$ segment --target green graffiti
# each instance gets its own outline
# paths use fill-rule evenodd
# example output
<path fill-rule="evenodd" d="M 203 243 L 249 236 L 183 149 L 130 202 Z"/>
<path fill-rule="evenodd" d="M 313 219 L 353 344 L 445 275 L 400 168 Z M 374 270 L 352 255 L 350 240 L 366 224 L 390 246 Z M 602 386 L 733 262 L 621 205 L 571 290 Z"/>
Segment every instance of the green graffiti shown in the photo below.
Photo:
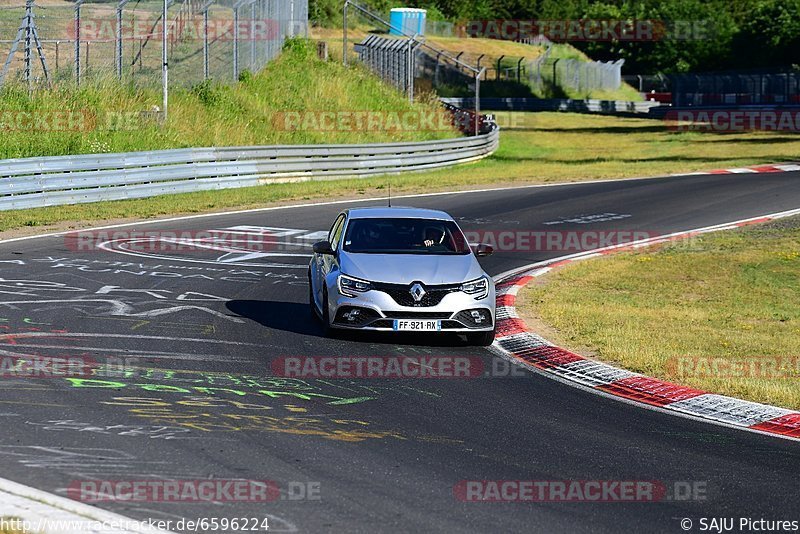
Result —
<path fill-rule="evenodd" d="M 74 378 L 65 378 L 73 387 L 78 388 L 123 388 L 127 386 L 127 383 L 102 380 Z"/>
<path fill-rule="evenodd" d="M 165 384 L 159 384 L 139 383 L 131 384 L 119 381 L 76 378 L 65 378 L 73 388 L 98 388 L 121 389 L 138 388 L 144 391 L 153 392 L 189 394 L 196 392 L 212 395 L 219 393 L 227 393 L 238 396 L 246 396 L 248 392 L 226 388 L 198 386 L 188 388 Z M 340 405 L 353 404 L 375 399 L 376 397 L 365 396 L 353 397 L 342 397 L 307 391 L 300 392 L 296 391 L 264 390 L 257 390 L 256 393 L 271 398 L 277 398 L 287 396 L 308 401 L 315 399 L 326 400 L 329 405 Z"/>
<path fill-rule="evenodd" d="M 145 391 L 156 392 L 162 392 L 185 393 L 190 393 L 192 392 L 188 389 L 175 386 L 158 384 L 134 384 L 139 387 Z"/>

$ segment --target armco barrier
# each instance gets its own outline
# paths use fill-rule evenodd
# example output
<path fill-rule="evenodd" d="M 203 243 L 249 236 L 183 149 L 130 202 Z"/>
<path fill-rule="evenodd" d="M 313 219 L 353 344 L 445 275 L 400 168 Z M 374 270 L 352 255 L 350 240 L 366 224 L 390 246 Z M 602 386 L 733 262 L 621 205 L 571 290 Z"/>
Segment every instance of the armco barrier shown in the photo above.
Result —
<path fill-rule="evenodd" d="M 19 209 L 68 204 L 147 197 L 165 194 L 242 187 L 273 183 L 354 176 L 360 177 L 440 168 L 476 160 L 491 154 L 498 147 L 499 131 L 493 124 L 489 132 L 477 136 L 422 142 L 351 145 L 300 145 L 206 148 L 0 160 L 0 210 Z"/>
<path fill-rule="evenodd" d="M 586 100 L 562 99 L 509 98 L 481 97 L 480 102 L 480 109 L 487 111 L 562 111 L 592 113 L 619 114 L 637 114 L 646 115 L 651 108 L 661 106 L 661 103 L 653 101 L 619 101 L 590 99 Z M 441 98 L 443 102 L 456 106 L 469 109 L 474 108 L 474 98 L 467 97 L 465 98 Z"/>

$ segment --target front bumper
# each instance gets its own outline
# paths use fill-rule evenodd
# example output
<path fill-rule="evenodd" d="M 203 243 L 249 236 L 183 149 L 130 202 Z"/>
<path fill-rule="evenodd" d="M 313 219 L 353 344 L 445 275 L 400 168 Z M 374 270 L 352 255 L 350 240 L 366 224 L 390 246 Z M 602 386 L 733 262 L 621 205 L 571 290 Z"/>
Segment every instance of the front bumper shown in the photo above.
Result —
<path fill-rule="evenodd" d="M 333 318 L 331 327 L 345 329 L 380 331 L 394 331 L 393 325 L 395 319 L 429 319 L 441 321 L 441 332 L 465 333 L 490 331 L 494 329 L 495 315 L 495 291 L 492 285 L 487 296 L 479 300 L 463 292 L 455 291 L 445 294 L 436 305 L 422 306 L 408 306 L 399 304 L 389 293 L 378 290 L 372 290 L 350 297 L 339 293 L 338 289 L 335 285 L 329 292 L 330 317 Z"/>

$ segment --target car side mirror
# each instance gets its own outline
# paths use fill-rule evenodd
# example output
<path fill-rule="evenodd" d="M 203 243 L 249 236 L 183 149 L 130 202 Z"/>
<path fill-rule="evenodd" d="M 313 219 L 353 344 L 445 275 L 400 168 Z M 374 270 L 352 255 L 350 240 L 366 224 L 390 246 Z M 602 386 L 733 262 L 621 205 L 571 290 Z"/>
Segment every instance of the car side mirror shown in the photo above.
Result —
<path fill-rule="evenodd" d="M 313 244 L 313 252 L 317 254 L 328 255 L 335 255 L 330 243 L 326 240 L 322 240 Z"/>
<path fill-rule="evenodd" d="M 489 245 L 485 244 L 479 244 L 476 249 L 475 254 L 478 257 L 483 257 L 490 256 L 494 251 L 493 247 Z"/>

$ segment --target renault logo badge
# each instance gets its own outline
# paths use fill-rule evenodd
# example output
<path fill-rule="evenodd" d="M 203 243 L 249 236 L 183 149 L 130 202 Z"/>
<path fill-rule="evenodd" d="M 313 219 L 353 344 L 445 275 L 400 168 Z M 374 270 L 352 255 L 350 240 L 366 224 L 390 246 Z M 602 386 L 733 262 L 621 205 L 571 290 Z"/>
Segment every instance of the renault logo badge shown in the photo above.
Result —
<path fill-rule="evenodd" d="M 410 293 L 413 298 L 415 302 L 419 302 L 423 299 L 427 292 L 425 290 L 420 283 L 414 283 L 410 289 Z"/>

